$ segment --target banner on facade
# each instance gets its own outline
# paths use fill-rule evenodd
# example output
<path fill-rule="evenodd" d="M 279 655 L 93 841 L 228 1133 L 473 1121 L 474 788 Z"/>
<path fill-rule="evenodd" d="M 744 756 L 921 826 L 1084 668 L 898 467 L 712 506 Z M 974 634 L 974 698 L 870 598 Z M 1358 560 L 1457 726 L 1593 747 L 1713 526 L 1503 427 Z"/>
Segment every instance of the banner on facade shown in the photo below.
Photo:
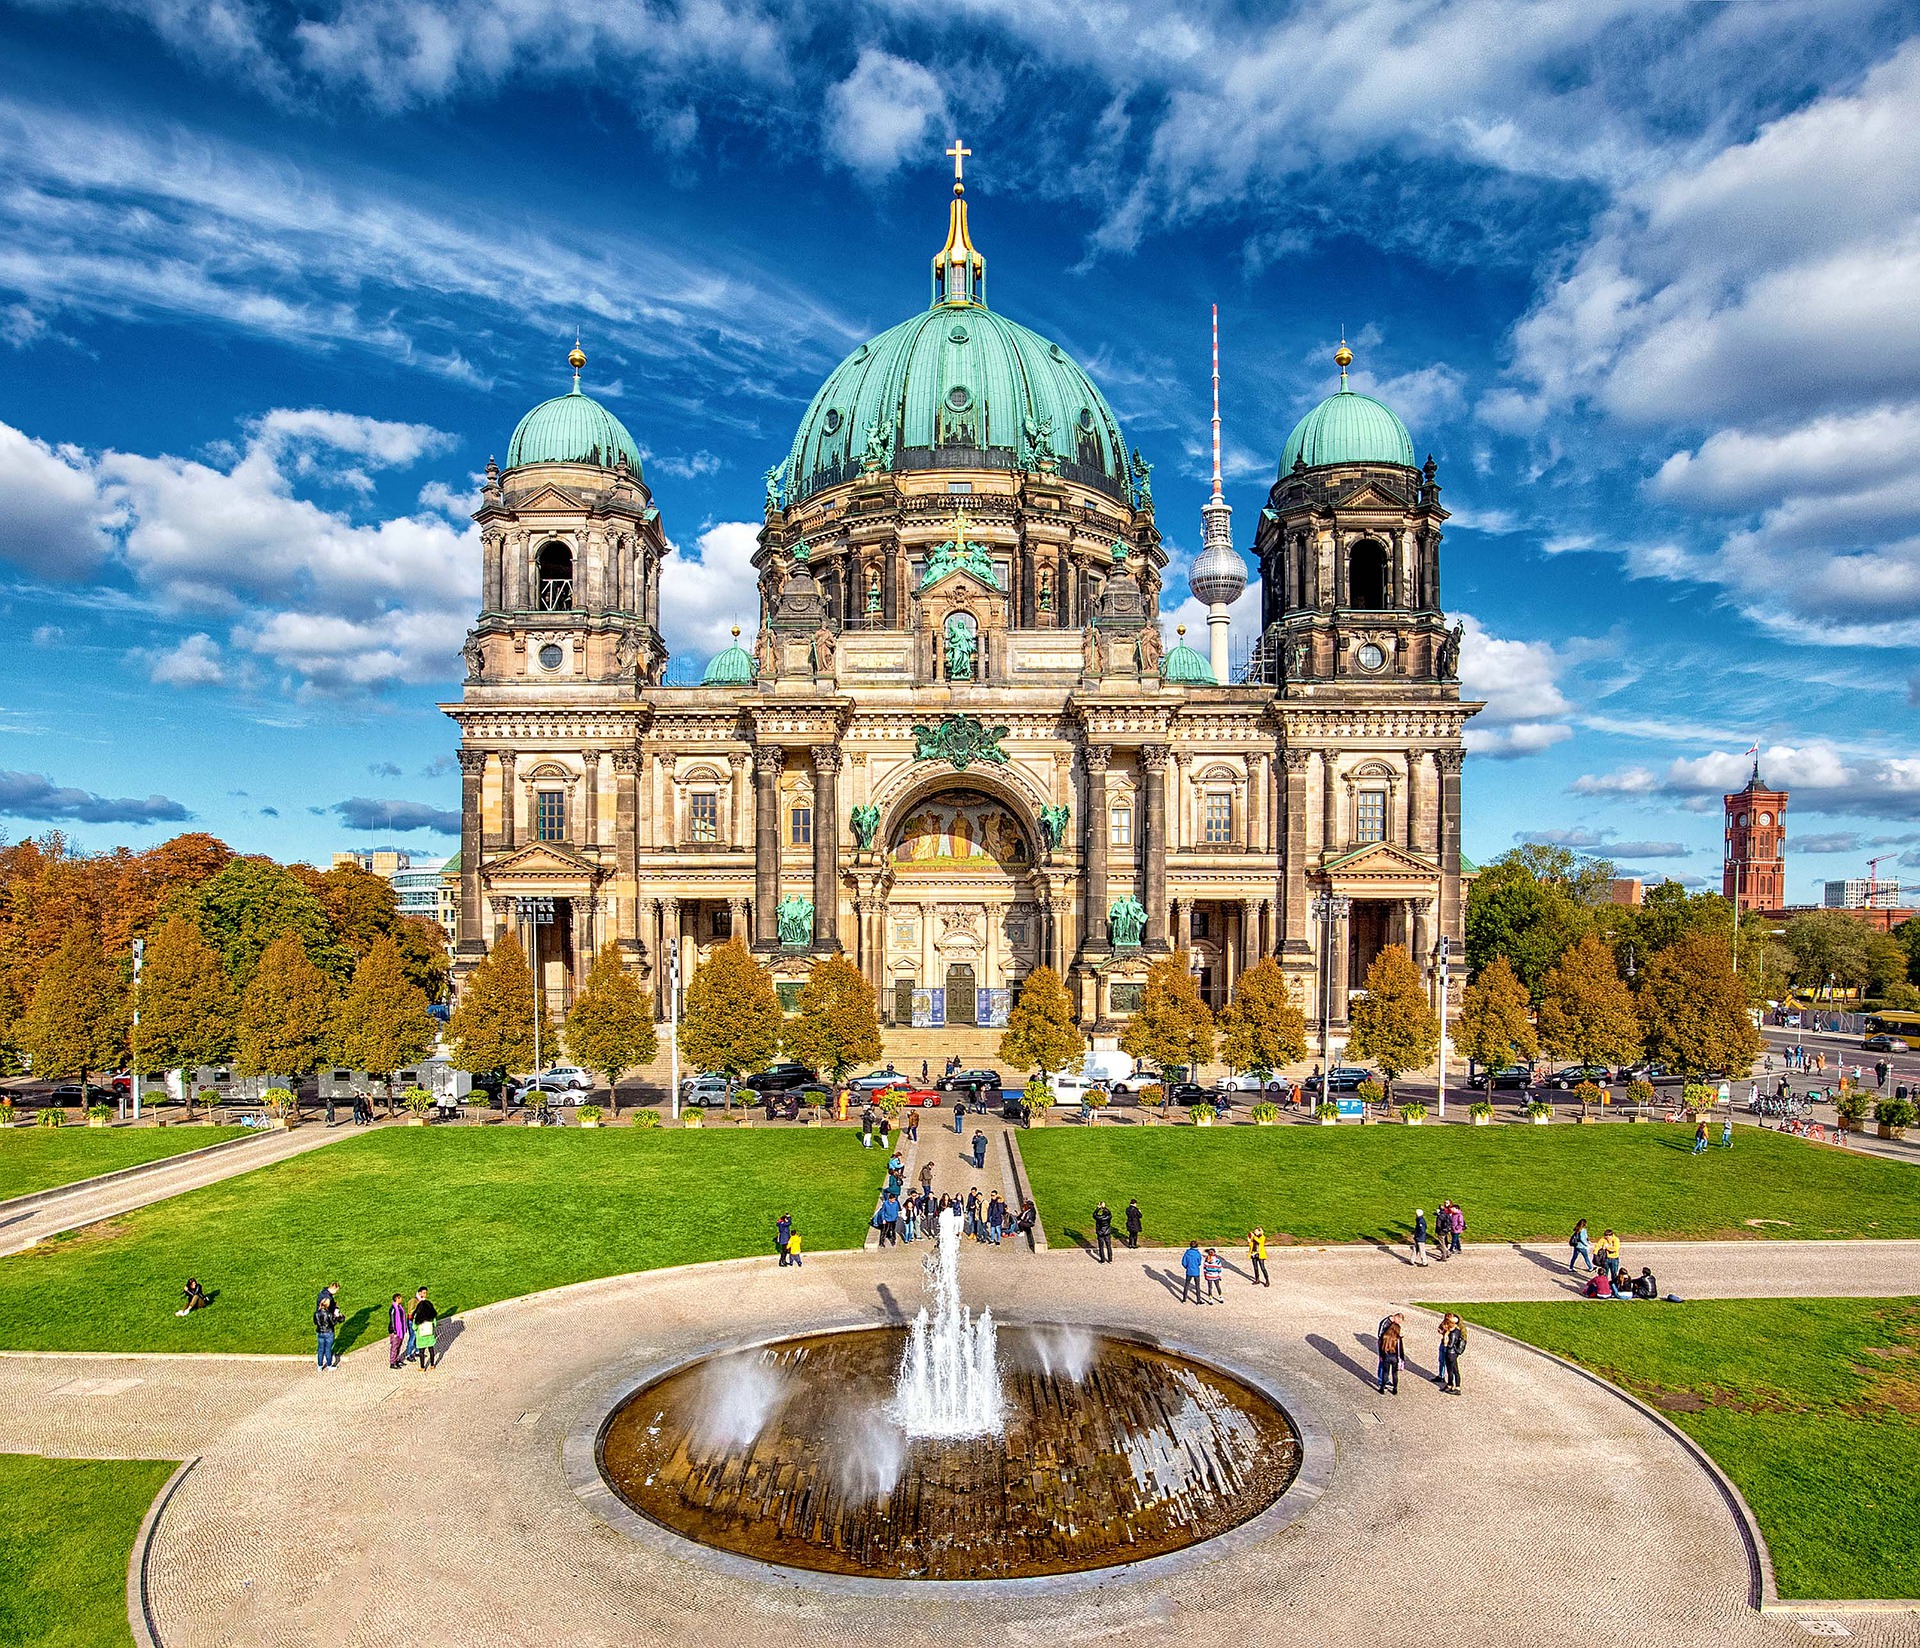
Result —
<path fill-rule="evenodd" d="M 982 988 L 977 990 L 976 1022 L 979 1026 L 999 1028 L 1007 1026 L 1011 1004 L 1011 991 L 1004 988 Z"/>
<path fill-rule="evenodd" d="M 912 1016 L 911 1023 L 913 1028 L 943 1028 L 946 1024 L 946 991 L 942 988 L 916 988 L 912 995 Z"/>

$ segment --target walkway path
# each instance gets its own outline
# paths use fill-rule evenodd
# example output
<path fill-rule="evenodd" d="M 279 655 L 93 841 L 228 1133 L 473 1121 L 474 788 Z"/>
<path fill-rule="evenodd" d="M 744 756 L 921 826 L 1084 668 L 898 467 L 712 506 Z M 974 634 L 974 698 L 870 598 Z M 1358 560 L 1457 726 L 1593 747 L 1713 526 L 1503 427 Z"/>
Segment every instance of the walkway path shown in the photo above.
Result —
<path fill-rule="evenodd" d="M 1327 1497 L 1268 1545 L 1182 1569 L 1045 1583 L 1018 1591 L 956 1586 L 873 1600 L 772 1572 L 748 1578 L 663 1535 L 636 1541 L 601 1524 L 571 1491 L 561 1464 L 565 1439 L 640 1371 L 719 1342 L 900 1317 L 920 1303 L 918 1252 L 810 1254 L 803 1271 L 779 1270 L 770 1258 L 609 1279 L 478 1310 L 451 1326 L 438 1372 L 390 1371 L 377 1344 L 321 1375 L 299 1359 L 0 1357 L 0 1447 L 201 1456 L 157 1520 L 144 1574 L 161 1644 L 418 1643 L 420 1610 L 391 1598 L 427 1598 L 433 1639 L 465 1645 L 663 1643 L 791 1648 L 883 1636 L 891 1644 L 1036 1644 L 1306 1640 L 1342 1646 L 1421 1638 L 1441 1619 L 1452 1642 L 1574 1648 L 1633 1639 L 1637 1648 L 1784 1647 L 1808 1635 L 1796 1619 L 1751 1610 L 1749 1562 L 1735 1522 L 1708 1476 L 1672 1436 L 1593 1382 L 1486 1334 L 1475 1336 L 1463 1398 L 1443 1399 L 1414 1371 L 1396 1400 L 1372 1389 L 1371 1328 L 1381 1314 L 1417 1299 L 1557 1297 L 1559 1256 L 1491 1246 L 1422 1272 L 1377 1249 L 1290 1249 L 1274 1254 L 1270 1291 L 1230 1276 L 1223 1307 L 1175 1304 L 1172 1250 L 1142 1251 L 1101 1267 L 1076 1250 L 1026 1256 L 1018 1265 L 969 1246 L 962 1258 L 965 1294 L 1006 1321 L 1060 1320 L 1141 1328 L 1257 1370 L 1333 1436 L 1336 1465 Z M 1646 1244 L 1662 1282 L 1685 1294 L 1920 1292 L 1920 1243 Z M 1629 1560 L 1599 1566 L 1557 1559 L 1531 1529 L 1583 1528 Z M 1846 1630 L 1875 1648 L 1914 1641 L 1914 1617 L 1847 1616 Z M 1411 1317 L 1415 1369 L 1430 1367 L 1431 1320 Z"/>
<path fill-rule="evenodd" d="M 9 1215 L 0 1205 L 0 1257 L 19 1252 L 48 1237 L 93 1223 L 296 1156 L 368 1131 L 345 1123 L 330 1128 L 316 1121 L 283 1131 L 263 1131 L 257 1139 L 192 1160 L 172 1160 L 135 1176 L 98 1185 L 76 1184 L 60 1195 Z M 394 1125 L 383 1120 L 374 1126 Z"/>

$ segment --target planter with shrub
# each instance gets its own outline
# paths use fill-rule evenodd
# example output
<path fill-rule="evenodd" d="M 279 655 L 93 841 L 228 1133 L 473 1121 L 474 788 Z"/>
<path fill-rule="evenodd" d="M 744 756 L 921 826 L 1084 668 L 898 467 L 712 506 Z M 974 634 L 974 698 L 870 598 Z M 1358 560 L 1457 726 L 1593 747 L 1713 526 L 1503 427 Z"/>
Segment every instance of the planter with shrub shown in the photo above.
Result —
<path fill-rule="evenodd" d="M 1280 1112 L 1277 1104 L 1263 1101 L 1252 1106 L 1249 1112 L 1252 1120 L 1256 1126 L 1272 1126 L 1277 1122 Z"/>
<path fill-rule="evenodd" d="M 1642 1112 L 1654 1102 L 1655 1090 L 1650 1082 L 1644 1078 L 1636 1078 L 1626 1086 L 1625 1095 L 1627 1102 L 1634 1107 L 1636 1112 L 1631 1120 L 1638 1121 L 1646 1119 Z"/>
<path fill-rule="evenodd" d="M 1489 1101 L 1480 1100 L 1469 1103 L 1468 1110 L 1470 1125 L 1477 1126 L 1486 1126 L 1492 1122 L 1494 1115 L 1494 1107 Z"/>
<path fill-rule="evenodd" d="M 276 1126 L 284 1129 L 292 1125 L 291 1119 L 295 1104 L 295 1094 L 285 1087 L 274 1087 L 266 1090 L 262 1095 L 262 1105 L 273 1114 Z"/>
<path fill-rule="evenodd" d="M 580 1107 L 578 1113 L 578 1124 L 583 1128 L 592 1128 L 596 1129 L 600 1126 L 605 1113 L 602 1107 L 596 1104 L 585 1104 Z"/>
<path fill-rule="evenodd" d="M 661 1114 L 658 1109 L 647 1107 L 635 1110 L 630 1119 L 630 1124 L 637 1129 L 657 1129 L 661 1124 Z"/>
<path fill-rule="evenodd" d="M 1335 1125 L 1338 1119 L 1338 1104 L 1328 1101 L 1319 1103 L 1314 1106 L 1314 1116 L 1321 1125 L 1328 1126 Z"/>
<path fill-rule="evenodd" d="M 1535 1124 L 1545 1124 L 1551 1122 L 1553 1111 L 1552 1104 L 1540 1099 L 1535 1099 L 1526 1105 L 1524 1112 L 1529 1121 Z"/>
<path fill-rule="evenodd" d="M 1589 1081 L 1582 1081 L 1573 1088 L 1571 1096 L 1580 1106 L 1580 1121 L 1589 1121 L 1597 1119 L 1591 1115 L 1591 1108 L 1600 1105 L 1604 1100 L 1604 1094 L 1599 1086 Z"/>
<path fill-rule="evenodd" d="M 39 1114 L 37 1124 L 42 1127 L 59 1127 L 64 1125 L 66 1120 L 64 1109 L 57 1105 L 45 1107 Z"/>
<path fill-rule="evenodd" d="M 1396 1109 L 1401 1120 L 1408 1125 L 1421 1125 L 1428 1115 L 1428 1106 L 1417 1101 L 1400 1104 Z"/>
<path fill-rule="evenodd" d="M 1862 1130 L 1870 1107 L 1867 1095 L 1857 1091 L 1847 1091 L 1836 1094 L 1833 1101 L 1840 1124 L 1849 1132 L 1858 1132 Z"/>
<path fill-rule="evenodd" d="M 1189 1106 L 1187 1111 L 1190 1121 L 1197 1127 L 1211 1127 L 1216 1120 L 1214 1106 L 1197 1103 Z"/>
<path fill-rule="evenodd" d="M 1382 1104 L 1385 1098 L 1385 1090 L 1379 1082 L 1369 1079 L 1360 1082 L 1355 1090 L 1355 1096 L 1370 1108 Z"/>
<path fill-rule="evenodd" d="M 114 1118 L 115 1112 L 111 1105 L 103 1103 L 96 1103 L 88 1106 L 86 1113 L 89 1127 L 106 1128 Z"/>
<path fill-rule="evenodd" d="M 1915 1107 L 1910 1100 L 1895 1097 L 1881 1100 L 1874 1107 L 1878 1136 L 1892 1140 L 1902 1138 L 1907 1128 L 1915 1124 L 1916 1116 Z"/>

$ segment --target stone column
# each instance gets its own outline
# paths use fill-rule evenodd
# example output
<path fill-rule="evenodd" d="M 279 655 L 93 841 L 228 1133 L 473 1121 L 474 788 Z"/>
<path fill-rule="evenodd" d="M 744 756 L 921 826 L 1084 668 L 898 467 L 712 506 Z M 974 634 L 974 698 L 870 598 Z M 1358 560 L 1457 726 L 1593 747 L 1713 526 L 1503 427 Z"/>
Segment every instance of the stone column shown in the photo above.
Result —
<path fill-rule="evenodd" d="M 836 746 L 820 745 L 811 750 L 814 773 L 813 854 L 814 948 L 839 950 L 837 915 L 838 901 L 838 828 L 837 775 L 842 757 Z"/>
<path fill-rule="evenodd" d="M 584 772 L 583 801 L 577 840 L 581 846 L 590 848 L 598 844 L 599 836 L 598 805 L 600 751 L 588 750 L 583 754 Z"/>
<path fill-rule="evenodd" d="M 1408 916 L 1410 928 L 1410 948 L 1414 961 L 1421 971 L 1423 978 L 1430 976 L 1431 953 L 1434 945 L 1431 929 L 1431 901 L 1426 899 L 1408 901 Z"/>
<path fill-rule="evenodd" d="M 756 788 L 756 845 L 754 915 L 754 948 L 764 950 L 778 948 L 777 906 L 780 894 L 780 851 L 778 783 L 785 759 L 785 751 L 777 746 L 757 746 L 755 754 Z"/>
<path fill-rule="evenodd" d="M 1183 951 L 1191 951 L 1193 942 L 1193 926 L 1194 898 L 1184 897 L 1177 901 L 1178 912 L 1175 930 L 1174 942 L 1177 948 Z"/>
<path fill-rule="evenodd" d="M 1452 939 L 1456 947 L 1463 943 L 1460 876 L 1461 840 L 1461 772 L 1465 755 L 1459 748 L 1434 752 L 1440 778 L 1439 855 L 1441 867 L 1440 913 L 1441 931 Z"/>
<path fill-rule="evenodd" d="M 1103 953 L 1108 946 L 1107 849 L 1109 832 L 1107 774 L 1112 747 L 1100 744 L 1086 746 L 1084 753 L 1086 780 L 1086 861 L 1083 883 L 1082 949 Z"/>
<path fill-rule="evenodd" d="M 616 937 L 624 948 L 636 948 L 639 938 L 635 907 L 637 892 L 637 840 L 636 831 L 638 752 L 630 747 L 612 751 L 616 795 L 614 837 L 616 868 Z"/>
<path fill-rule="evenodd" d="M 1282 805 L 1284 821 L 1282 880 L 1282 946 L 1289 949 L 1309 950 L 1309 902 L 1306 877 L 1308 858 L 1308 773 L 1312 758 L 1310 751 L 1290 748 L 1283 752 L 1282 781 L 1285 787 Z"/>
<path fill-rule="evenodd" d="M 1347 916 L 1334 918 L 1331 971 L 1328 987 L 1331 991 L 1332 1021 L 1334 1028 L 1344 1028 L 1348 1020 L 1349 959 L 1350 928 L 1352 917 L 1350 907 Z"/>
<path fill-rule="evenodd" d="M 1340 850 L 1337 779 L 1334 754 L 1323 749 L 1319 754 L 1322 785 L 1322 820 L 1321 845 L 1323 853 L 1330 855 L 1335 854 Z"/>
<path fill-rule="evenodd" d="M 486 936 L 481 932 L 480 875 L 483 847 L 483 795 L 486 751 L 462 745 L 457 752 L 462 779 L 460 904 L 457 922 L 459 952 L 476 957 L 488 948 Z"/>
<path fill-rule="evenodd" d="M 1259 931 L 1259 901 L 1253 897 L 1242 900 L 1241 968 L 1243 972 L 1253 967 L 1259 959 L 1260 952 Z"/>
<path fill-rule="evenodd" d="M 856 963 L 862 975 L 870 984 L 874 984 L 875 919 L 874 914 L 875 898 L 861 892 L 855 898 L 856 918 Z"/>
<path fill-rule="evenodd" d="M 749 938 L 748 917 L 748 901 L 741 898 L 730 898 L 728 902 L 729 920 L 729 937 L 745 943 Z"/>
<path fill-rule="evenodd" d="M 513 752 L 500 752 L 499 759 L 501 807 L 501 833 L 503 850 L 510 852 L 516 845 L 518 797 L 516 790 L 515 775 L 516 758 Z"/>
<path fill-rule="evenodd" d="M 1146 942 L 1151 947 L 1166 949 L 1169 940 L 1167 898 L 1168 833 L 1166 779 L 1169 751 L 1166 745 L 1149 745 L 1142 752 L 1145 780 L 1144 806 L 1147 841 L 1145 860 L 1147 925 Z"/>
<path fill-rule="evenodd" d="M 1424 852 L 1426 835 L 1423 814 L 1424 801 L 1423 766 L 1423 752 L 1417 749 L 1408 749 L 1405 757 L 1407 774 L 1406 799 L 1406 825 L 1405 846 L 1412 852 Z"/>
<path fill-rule="evenodd" d="M 745 777 L 748 758 L 742 753 L 734 752 L 728 756 L 730 771 L 730 813 L 727 838 L 732 849 L 744 849 L 749 845 L 746 831 L 747 801 Z"/>

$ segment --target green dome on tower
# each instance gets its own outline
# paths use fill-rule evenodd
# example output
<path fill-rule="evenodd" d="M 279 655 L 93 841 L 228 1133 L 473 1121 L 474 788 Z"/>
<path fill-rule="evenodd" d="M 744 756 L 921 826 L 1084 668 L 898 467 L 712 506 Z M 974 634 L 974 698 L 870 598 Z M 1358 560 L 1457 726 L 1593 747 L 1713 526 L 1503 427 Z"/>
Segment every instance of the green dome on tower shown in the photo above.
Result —
<path fill-rule="evenodd" d="M 528 412 L 517 425 L 509 443 L 507 469 L 535 463 L 579 463 L 614 469 L 623 455 L 636 478 L 642 473 L 638 447 L 621 421 L 579 388 L 579 374 L 586 358 L 577 345 L 568 358 L 575 374 L 572 391 L 545 401 Z"/>
<path fill-rule="evenodd" d="M 1207 658 L 1184 642 L 1185 626 L 1179 626 L 1177 633 L 1180 639 L 1177 645 L 1164 656 L 1161 672 L 1162 681 L 1172 684 L 1205 685 L 1217 685 L 1211 665 Z"/>
<path fill-rule="evenodd" d="M 1027 468 L 1029 421 L 1065 477 L 1124 498 L 1130 483 L 1128 453 L 1113 410 L 1083 370 L 1058 344 L 986 308 L 984 262 L 967 237 L 966 204 L 956 183 L 947 245 L 935 256 L 933 305 L 858 347 L 827 377 L 801 421 L 783 472 L 788 503 L 860 475 L 873 436 L 879 468 Z"/>
<path fill-rule="evenodd" d="M 1379 401 L 1348 388 L 1346 368 L 1353 357 L 1343 342 L 1335 358 L 1341 369 L 1341 388 L 1298 421 L 1283 447 L 1279 468 L 1282 479 L 1293 471 L 1297 460 L 1310 468 L 1326 465 L 1374 463 L 1416 468 L 1411 438 L 1404 424 L 1394 412 Z"/>
<path fill-rule="evenodd" d="M 732 631 L 734 639 L 730 646 L 716 654 L 708 663 L 702 677 L 702 685 L 749 685 L 756 679 L 756 667 L 750 654 L 738 645 L 739 629 L 736 625 Z"/>

